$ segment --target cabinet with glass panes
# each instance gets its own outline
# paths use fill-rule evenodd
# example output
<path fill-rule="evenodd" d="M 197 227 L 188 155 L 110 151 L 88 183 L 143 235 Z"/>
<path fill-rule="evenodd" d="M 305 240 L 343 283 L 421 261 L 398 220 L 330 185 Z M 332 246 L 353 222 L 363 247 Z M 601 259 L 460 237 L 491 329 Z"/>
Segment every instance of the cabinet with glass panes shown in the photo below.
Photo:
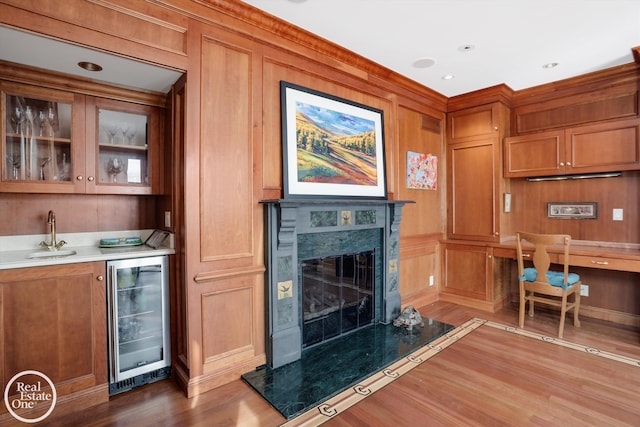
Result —
<path fill-rule="evenodd" d="M 3 158 L 0 185 L 3 191 L 41 190 L 63 192 L 74 192 L 83 191 L 83 185 L 77 185 L 72 178 L 75 162 L 79 161 L 84 150 L 78 150 L 76 144 L 83 144 L 82 140 L 71 139 L 78 130 L 76 124 L 81 118 L 76 115 L 81 112 L 78 103 L 82 103 L 81 97 L 71 93 L 2 82 L 0 88 L 2 92 L 2 132 L 3 138 L 2 150 Z"/>
<path fill-rule="evenodd" d="M 158 192 L 159 143 L 161 139 L 161 116 L 156 107 L 142 105 L 103 98 L 89 98 L 87 102 L 87 116 L 95 119 L 87 121 L 87 136 L 95 141 L 95 150 L 91 155 L 95 163 L 96 193 L 119 193 L 142 194 L 146 192 Z"/>
<path fill-rule="evenodd" d="M 160 108 L 45 88 L 0 81 L 0 88 L 2 92 L 2 152 L 4 159 L 0 172 L 0 192 L 87 193 L 110 194 L 156 194 L 161 192 L 158 174 L 153 171 L 161 165 L 159 160 L 162 134 Z"/>

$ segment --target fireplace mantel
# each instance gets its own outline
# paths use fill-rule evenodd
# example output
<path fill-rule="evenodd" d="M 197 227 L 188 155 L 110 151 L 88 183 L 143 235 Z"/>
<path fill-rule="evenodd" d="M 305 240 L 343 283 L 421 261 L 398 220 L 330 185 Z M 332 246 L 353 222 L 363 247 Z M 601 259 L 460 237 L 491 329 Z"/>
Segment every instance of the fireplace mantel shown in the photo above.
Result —
<path fill-rule="evenodd" d="M 403 205 L 412 201 L 369 199 L 280 199 L 261 201 L 265 206 L 265 213 L 267 281 L 266 307 L 267 323 L 267 362 L 270 367 L 275 368 L 300 359 L 302 351 L 301 297 L 298 266 L 298 237 L 305 234 L 327 233 L 327 239 L 343 240 L 339 236 L 347 236 L 353 231 L 377 229 L 381 230 L 381 270 L 379 287 L 381 295 L 376 322 L 389 323 L 400 314 L 399 271 L 399 231 Z M 331 247 L 330 240 L 326 247 Z"/>

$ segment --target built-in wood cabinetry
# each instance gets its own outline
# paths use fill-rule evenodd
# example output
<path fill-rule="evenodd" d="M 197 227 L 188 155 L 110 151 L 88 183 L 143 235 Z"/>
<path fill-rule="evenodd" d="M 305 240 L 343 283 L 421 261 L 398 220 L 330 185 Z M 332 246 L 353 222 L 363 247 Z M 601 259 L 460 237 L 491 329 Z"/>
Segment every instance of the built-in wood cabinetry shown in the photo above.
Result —
<path fill-rule="evenodd" d="M 640 169 L 640 119 L 632 119 L 570 128 L 540 133 L 504 138 L 504 175 L 509 178 L 544 176 L 635 170 Z"/>
<path fill-rule="evenodd" d="M 501 140 L 508 132 L 509 113 L 507 107 L 499 102 L 467 108 L 450 113 L 447 147 L 447 184 L 448 192 L 447 215 L 447 239 L 443 247 L 441 265 L 443 278 L 440 290 L 442 299 L 493 311 L 493 262 L 492 249 L 486 245 L 470 245 L 460 241 L 476 241 L 495 242 L 500 240 L 501 230 L 502 195 L 506 190 L 506 184 L 502 177 Z"/>
<path fill-rule="evenodd" d="M 449 239 L 457 239 L 495 241 L 500 239 L 500 215 L 504 185 L 501 172 L 501 140 L 508 130 L 508 110 L 500 102 L 452 112 L 449 117 L 449 138 L 447 142 L 447 180 L 448 196 L 447 235 Z"/>
<path fill-rule="evenodd" d="M 441 291 L 454 301 L 464 301 L 464 303 L 478 308 L 492 310 L 493 292 L 493 270 L 494 266 L 492 248 L 481 245 L 470 245 L 446 242 L 443 247 L 442 260 L 443 286 Z"/>
<path fill-rule="evenodd" d="M 80 86 L 74 91 L 56 90 L 39 84 L 29 85 L 3 80 L 0 73 L 2 132 L 2 152 L 4 160 L 0 165 L 0 192 L 37 193 L 114 194 L 159 194 L 163 192 L 162 163 L 164 109 L 159 107 L 83 94 Z M 73 87 L 73 80 L 69 79 L 69 86 Z"/>
<path fill-rule="evenodd" d="M 58 396 L 57 411 L 66 405 L 71 406 L 71 410 L 108 400 L 106 324 L 105 262 L 95 262 L 0 271 L 0 368 L 0 376 L 3 390 L 13 376 L 23 371 L 34 370 L 41 372 L 53 381 Z M 3 411 L 0 415 L 0 421 L 10 415 Z"/>

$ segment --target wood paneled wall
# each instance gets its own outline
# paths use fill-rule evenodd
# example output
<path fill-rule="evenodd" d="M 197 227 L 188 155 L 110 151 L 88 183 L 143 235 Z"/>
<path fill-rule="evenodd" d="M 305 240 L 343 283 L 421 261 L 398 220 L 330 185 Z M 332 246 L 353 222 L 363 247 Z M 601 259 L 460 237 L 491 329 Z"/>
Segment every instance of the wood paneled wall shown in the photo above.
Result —
<path fill-rule="evenodd" d="M 526 230 L 543 233 L 566 233 L 571 235 L 574 240 L 581 240 L 622 243 L 640 243 L 640 218 L 637 214 L 640 197 L 640 171 L 624 172 L 621 177 L 558 181 L 529 182 L 523 179 L 511 179 L 512 209 L 511 215 L 515 231 Z M 598 211 L 597 219 L 555 219 L 547 217 L 547 202 L 596 202 Z M 623 209 L 624 217 L 623 221 L 612 221 L 613 208 Z"/>

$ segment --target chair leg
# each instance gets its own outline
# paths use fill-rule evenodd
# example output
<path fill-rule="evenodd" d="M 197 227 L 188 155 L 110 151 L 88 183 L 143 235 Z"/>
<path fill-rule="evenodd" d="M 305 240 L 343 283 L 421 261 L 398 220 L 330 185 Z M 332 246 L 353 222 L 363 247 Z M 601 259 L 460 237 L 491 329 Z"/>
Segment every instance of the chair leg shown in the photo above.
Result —
<path fill-rule="evenodd" d="M 525 296 L 525 292 L 523 287 L 521 283 L 520 288 L 520 295 L 519 316 L 519 326 L 520 328 L 524 328 L 524 320 L 526 301 Z"/>
<path fill-rule="evenodd" d="M 567 308 L 567 295 L 566 291 L 564 291 L 562 297 L 561 313 L 560 317 L 559 334 L 558 333 L 559 338 L 563 338 L 563 334 L 565 319 Z"/>
<path fill-rule="evenodd" d="M 580 327 L 579 312 L 581 300 L 580 290 L 576 289 L 574 293 L 575 302 L 574 311 L 574 326 L 579 327 Z"/>
<path fill-rule="evenodd" d="M 532 317 L 534 316 L 534 302 L 533 300 L 529 300 L 529 316 Z M 534 296 L 534 292 L 532 290 L 529 294 L 529 296 Z"/>

